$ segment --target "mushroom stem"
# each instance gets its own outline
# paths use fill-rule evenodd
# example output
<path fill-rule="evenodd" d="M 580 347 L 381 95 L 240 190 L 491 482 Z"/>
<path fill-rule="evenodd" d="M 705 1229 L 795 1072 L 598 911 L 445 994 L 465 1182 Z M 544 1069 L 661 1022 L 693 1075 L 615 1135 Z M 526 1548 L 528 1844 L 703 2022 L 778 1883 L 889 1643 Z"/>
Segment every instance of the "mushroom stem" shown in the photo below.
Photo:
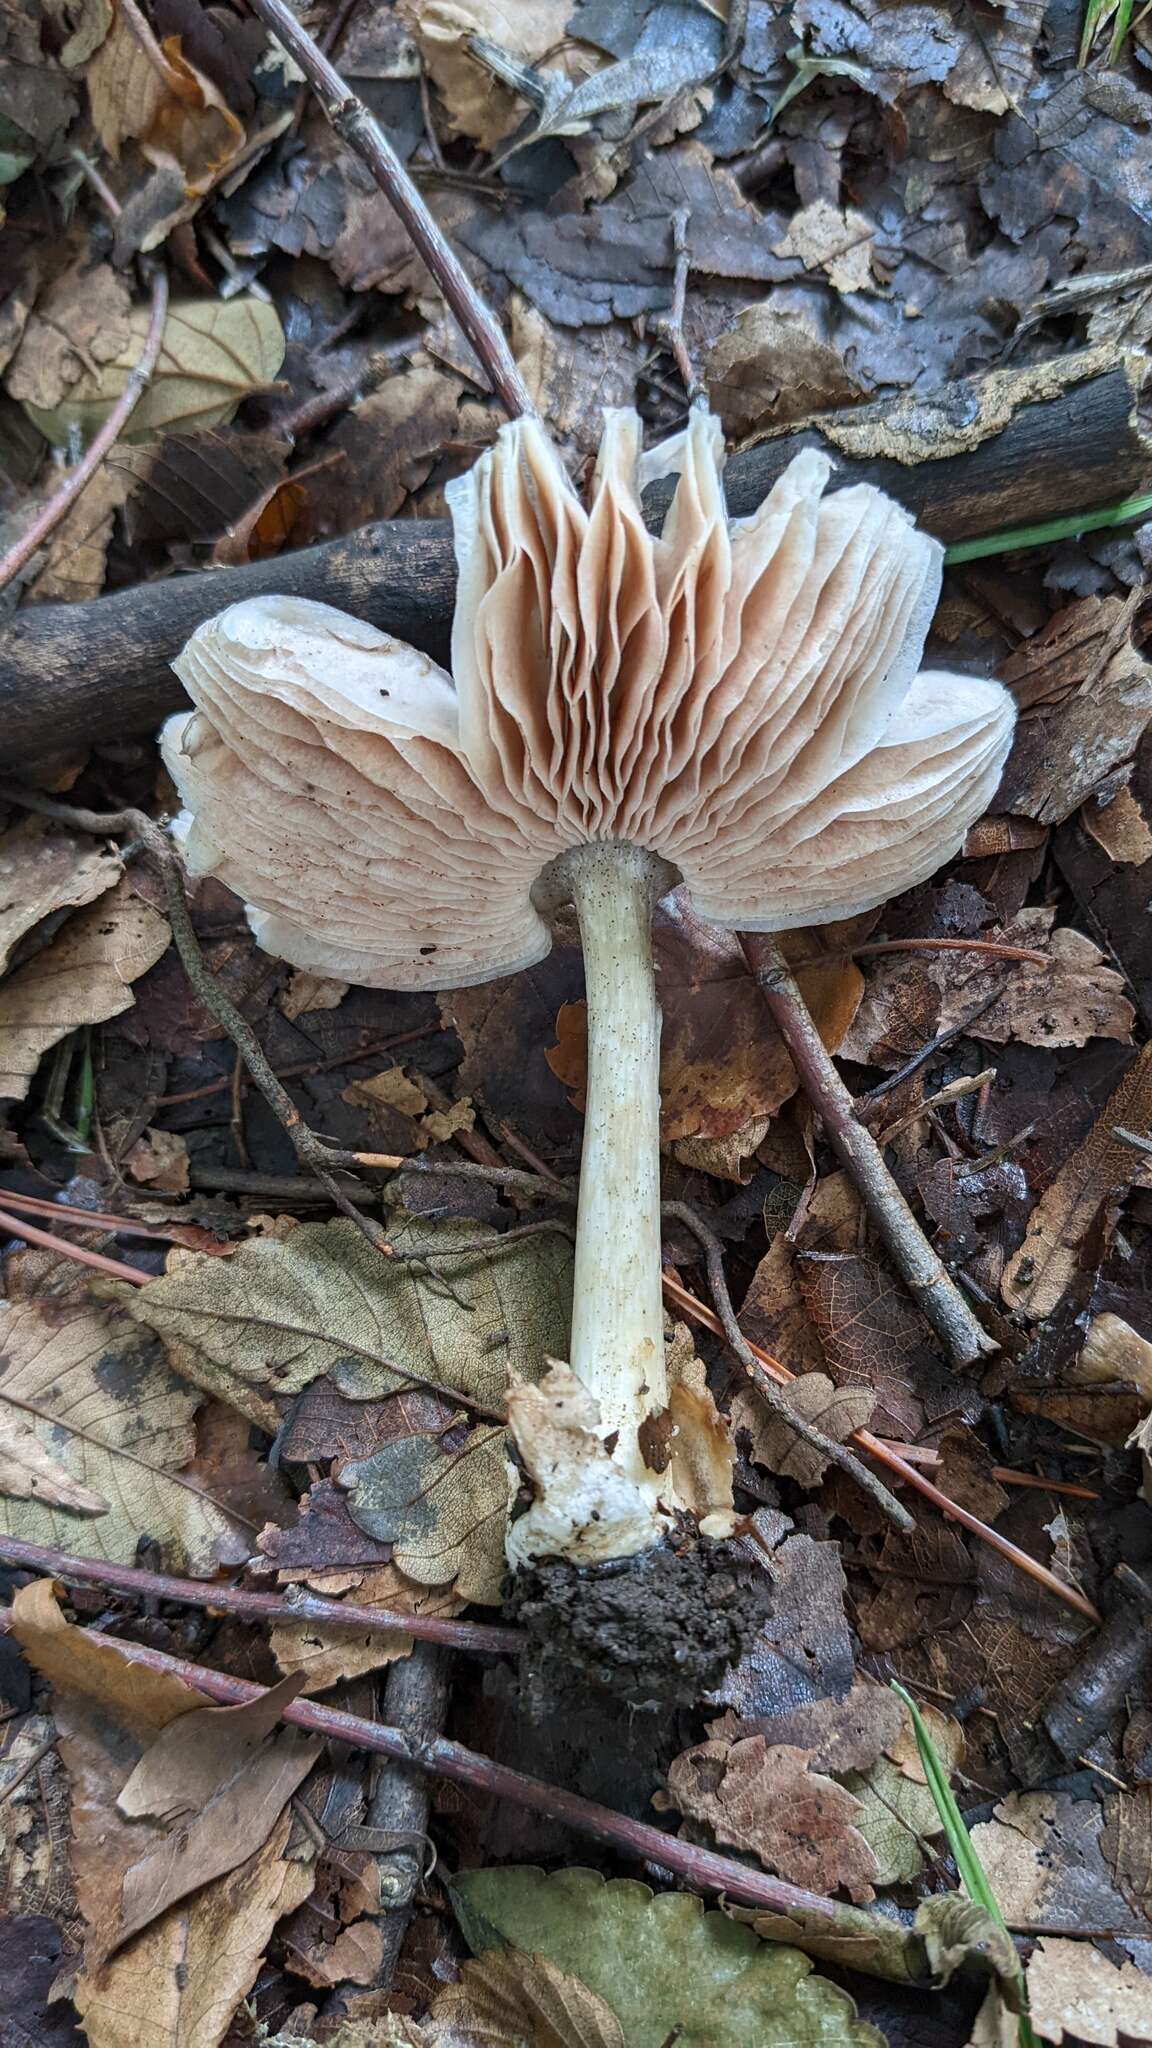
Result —
<path fill-rule="evenodd" d="M 661 1273 L 659 1114 L 660 1013 L 656 997 L 651 931 L 653 903 L 668 885 L 666 863 L 632 843 L 603 841 L 576 848 L 556 865 L 577 912 L 585 962 L 588 1046 L 586 1106 L 579 1195 L 570 1362 L 572 1370 L 597 1403 L 604 1433 L 620 1432 L 613 1458 L 637 1485 L 654 1497 L 658 1479 L 645 1462 L 636 1433 L 643 1421 L 666 1406 Z"/>

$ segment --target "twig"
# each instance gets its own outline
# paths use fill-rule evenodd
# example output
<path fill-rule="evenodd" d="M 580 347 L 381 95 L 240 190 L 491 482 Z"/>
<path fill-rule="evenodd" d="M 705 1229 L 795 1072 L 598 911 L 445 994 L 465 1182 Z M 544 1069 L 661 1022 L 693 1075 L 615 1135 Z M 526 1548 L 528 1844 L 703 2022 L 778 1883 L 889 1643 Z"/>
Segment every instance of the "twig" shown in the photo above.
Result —
<path fill-rule="evenodd" d="M 887 1166 L 876 1140 L 858 1119 L 853 1098 L 842 1081 L 797 988 L 793 974 L 773 938 L 763 935 L 741 935 L 741 944 L 773 1020 L 793 1060 L 807 1096 L 822 1119 L 828 1139 L 850 1175 L 879 1234 L 912 1295 L 943 1344 L 953 1365 L 968 1366 L 999 1347 L 981 1326 L 928 1241 Z"/>
<path fill-rule="evenodd" d="M 671 217 L 674 263 L 673 292 L 668 314 L 652 318 L 650 325 L 652 332 L 665 343 L 675 362 L 690 406 L 703 394 L 704 387 L 686 341 L 683 322 L 690 267 L 690 256 L 687 233 L 690 216 L 688 208 L 680 208 Z"/>
<path fill-rule="evenodd" d="M 1102 1618 L 1096 1607 L 1080 1592 L 943 1493 L 892 1446 L 865 1429 L 852 1432 L 851 1441 L 931 1503 L 943 1514 L 993 1549 L 1056 1598 L 1098 1626 Z M 718 1315 L 667 1272 L 662 1283 L 667 1301 L 691 1319 L 722 1337 L 725 1333 Z M 786 1385 L 797 1377 L 777 1360 L 748 1340 L 751 1351 L 778 1385 Z"/>
<path fill-rule="evenodd" d="M 54 1748 L 59 1740 L 59 1733 L 54 1729 L 33 1751 L 24 1761 L 11 1778 L 0 1789 L 0 1803 L 5 1802 L 32 1773 Z M 7 1762 L 7 1757 L 0 1762 Z"/>
<path fill-rule="evenodd" d="M 914 1518 L 844 1442 L 835 1441 L 791 1407 L 750 1346 L 738 1324 L 727 1283 L 720 1241 L 690 1206 L 679 1202 L 664 1202 L 662 1212 L 681 1220 L 697 1239 L 704 1252 L 709 1285 L 726 1342 L 744 1368 L 761 1398 L 783 1423 L 824 1458 L 842 1468 L 902 1532 L 911 1533 L 915 1528 Z"/>
<path fill-rule="evenodd" d="M 443 1028 L 438 1022 L 420 1027 L 360 1046 L 349 1047 L 324 1059 L 299 1062 L 273 1070 L 279 1080 L 312 1076 L 340 1066 L 358 1064 L 405 1044 L 439 1034 Z M 204 1084 L 197 1088 L 160 1096 L 156 1100 L 156 1108 L 180 1105 L 226 1091 L 232 1085 L 228 1076 L 221 1076 L 217 1080 Z"/>
<path fill-rule="evenodd" d="M 145 1285 L 151 1276 L 140 1272 L 124 1263 L 65 1240 L 30 1223 L 23 1218 L 0 1209 L 0 1228 L 29 1243 L 64 1254 L 106 1276 L 122 1280 L 130 1280 L 132 1284 Z"/>
<path fill-rule="evenodd" d="M 95 474 L 118 439 L 148 385 L 160 355 L 168 308 L 169 289 L 166 271 L 158 262 L 152 272 L 150 320 L 140 355 L 127 377 L 123 389 L 83 456 L 73 469 L 66 475 L 25 532 L 0 561 L 0 589 L 4 588 L 47 540 Z"/>
<path fill-rule="evenodd" d="M 480 296 L 379 125 L 283 0 L 249 0 L 249 5 L 298 64 L 337 135 L 356 153 L 393 207 L 444 296 L 498 397 L 512 417 L 534 413 L 531 398 L 502 330 Z"/>
<path fill-rule="evenodd" d="M 524 1640 L 518 1631 L 493 1625 L 326 1599 L 304 1591 L 278 1595 L 106 1563 L 0 1535 L 0 1557 L 7 1565 L 49 1575 L 66 1583 L 91 1584 L 140 1599 L 160 1599 L 261 1622 L 305 1623 L 383 1632 L 401 1631 L 413 1637 L 478 1655 L 519 1654 Z"/>
<path fill-rule="evenodd" d="M 909 1078 L 950 1044 L 967 1033 L 973 1025 L 1002 999 L 1002 991 L 994 990 L 962 1019 L 927 1042 L 905 1064 L 889 1075 L 880 1083 L 857 1098 L 857 1112 L 861 1106 L 876 1103 Z"/>
<path fill-rule="evenodd" d="M 379 1871 L 380 1907 L 378 1922 L 383 1939 L 382 1956 L 370 1989 L 378 1994 L 391 1986 L 411 1913 L 425 1868 L 431 1790 L 426 1776 L 410 1763 L 389 1760 L 378 1767 L 370 1798 L 365 1831 L 358 1844 L 374 1853 Z M 450 1660 L 445 1650 L 426 1643 L 417 1645 L 411 1656 L 390 1665 L 382 1691 L 381 1720 L 404 1736 L 415 1751 L 438 1739 L 448 1710 Z M 334 2006 L 330 2001 L 324 2016 L 330 2018 Z"/>
<path fill-rule="evenodd" d="M 412 1739 L 400 1730 L 306 1700 L 294 1700 L 283 1706 L 281 1719 L 331 1740 L 401 1761 L 425 1773 L 539 1813 L 637 1859 L 655 1862 L 689 1885 L 724 1894 L 739 1903 L 828 1925 L 840 1921 L 847 1908 L 769 1875 L 502 1764 L 443 1737 Z M 267 1696 L 267 1688 L 189 1662 L 144 1645 L 85 1629 L 81 1632 L 133 1666 L 179 1677 L 189 1686 L 221 1704 L 240 1704 Z M 12 1609 L 0 1607 L 0 1631 L 12 1630 Z M 890 1935 L 892 1924 L 877 1914 L 875 1925 Z"/>

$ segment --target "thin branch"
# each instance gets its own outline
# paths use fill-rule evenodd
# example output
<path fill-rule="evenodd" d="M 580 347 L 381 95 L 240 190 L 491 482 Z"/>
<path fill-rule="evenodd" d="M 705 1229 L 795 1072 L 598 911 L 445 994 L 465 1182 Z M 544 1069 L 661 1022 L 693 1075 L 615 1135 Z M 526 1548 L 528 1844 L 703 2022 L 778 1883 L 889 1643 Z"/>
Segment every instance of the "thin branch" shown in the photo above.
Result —
<path fill-rule="evenodd" d="M 396 212 L 456 318 L 492 386 L 511 417 L 533 414 L 535 407 L 500 326 L 480 296 L 379 125 L 283 0 L 249 0 L 249 5 L 299 66 L 338 137 L 360 158 Z"/>
<path fill-rule="evenodd" d="M 777 1383 L 771 1378 L 751 1348 L 739 1326 L 728 1289 L 720 1241 L 690 1206 L 676 1201 L 662 1204 L 662 1213 L 676 1217 L 693 1233 L 704 1251 L 709 1284 L 726 1341 L 767 1406 L 791 1430 L 825 1459 L 844 1470 L 904 1534 L 915 1530 L 915 1520 L 877 1476 L 864 1465 L 847 1444 L 831 1438 L 790 1406 Z"/>
<path fill-rule="evenodd" d="M 653 318 L 649 323 L 650 329 L 666 346 L 674 359 L 690 406 L 703 395 L 704 387 L 688 346 L 684 330 L 684 315 L 690 268 L 690 255 L 687 233 L 690 217 L 688 208 L 681 208 L 673 213 L 671 221 L 674 263 L 672 300 L 667 314 Z"/>
<path fill-rule="evenodd" d="M 892 953 L 911 953 L 934 951 L 973 953 L 1001 960 L 1051 966 L 1055 964 L 1051 956 L 1036 949 L 991 940 L 950 938 L 908 938 L 904 939 L 872 941 L 789 962 L 792 975 L 848 959 Z"/>
<path fill-rule="evenodd" d="M 0 1209 L 0 1229 L 8 1232 L 26 1242 L 61 1253 L 109 1277 L 128 1281 L 136 1285 L 145 1285 L 151 1276 L 129 1266 L 123 1262 L 72 1243 L 40 1228 L 23 1218 Z"/>
<path fill-rule="evenodd" d="M 433 1776 L 542 1814 L 632 1858 L 658 1864 L 688 1885 L 723 1894 L 742 1904 L 827 1925 L 841 1923 L 847 1908 L 611 1809 L 516 1770 L 440 1736 L 423 1740 L 406 1736 L 401 1730 L 305 1700 L 293 1700 L 283 1707 L 281 1719 L 338 1743 L 395 1759 Z M 220 1704 L 240 1704 L 265 1697 L 268 1689 L 142 1645 L 86 1629 L 81 1632 L 136 1667 L 174 1676 Z M 891 1922 L 856 1909 L 852 1924 L 891 1932 Z M 0 1608 L 0 1632 L 13 1628 L 12 1608 Z"/>
<path fill-rule="evenodd" d="M 4 588 L 48 539 L 100 467 L 118 439 L 148 385 L 160 355 L 168 308 L 169 291 L 167 275 L 161 264 L 156 264 L 152 272 L 151 309 L 149 324 L 139 358 L 127 376 L 124 388 L 78 464 L 66 475 L 25 532 L 0 561 L 0 589 Z"/>
<path fill-rule="evenodd" d="M 401 1631 L 413 1637 L 479 1655 L 520 1654 L 524 1639 L 518 1631 L 492 1625 L 332 1600 L 302 1591 L 278 1595 L 106 1563 L 0 1535 L 0 1557 L 8 1566 L 48 1574 L 64 1583 L 94 1585 L 135 1598 L 164 1600 L 260 1622 L 321 1625 L 379 1632 Z"/>
<path fill-rule="evenodd" d="M 878 1143 L 858 1119 L 853 1098 L 841 1079 L 798 990 L 795 979 L 775 940 L 767 935 L 741 935 L 741 945 L 774 1022 L 796 1066 L 805 1093 L 823 1121 L 827 1137 L 851 1177 L 878 1232 L 907 1287 L 944 1346 L 952 1365 L 967 1366 L 999 1348 L 983 1329 L 925 1235 L 886 1164 Z"/>

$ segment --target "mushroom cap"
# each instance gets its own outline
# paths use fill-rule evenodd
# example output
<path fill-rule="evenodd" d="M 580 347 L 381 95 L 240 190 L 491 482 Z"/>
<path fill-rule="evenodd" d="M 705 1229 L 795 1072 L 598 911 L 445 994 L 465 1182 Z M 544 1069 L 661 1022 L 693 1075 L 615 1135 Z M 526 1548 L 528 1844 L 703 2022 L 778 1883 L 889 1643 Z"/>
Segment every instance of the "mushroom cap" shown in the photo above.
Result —
<path fill-rule="evenodd" d="M 942 549 L 896 503 L 866 484 L 824 495 L 832 464 L 820 452 L 800 452 L 752 517 L 729 521 L 722 491 L 722 431 L 709 413 L 695 409 L 684 432 L 642 456 L 637 415 L 608 412 L 589 505 L 582 504 L 538 421 L 518 419 L 450 490 L 459 573 L 450 676 L 423 654 L 338 610 L 294 597 L 260 597 L 234 605 L 199 627 L 174 665 L 197 708 L 165 726 L 164 755 L 189 812 L 185 851 L 194 870 L 215 873 L 245 898 L 259 943 L 301 967 L 376 987 L 441 988 L 483 981 L 530 965 L 548 952 L 550 931 L 531 900 L 534 881 L 559 853 L 593 838 L 641 843 L 681 872 L 701 913 L 741 930 L 776 930 L 853 915 L 924 879 L 953 854 L 994 793 L 1012 736 L 1013 703 L 998 683 L 917 669 L 941 581 Z M 640 505 L 645 484 L 671 472 L 678 481 L 661 534 L 648 534 Z"/>

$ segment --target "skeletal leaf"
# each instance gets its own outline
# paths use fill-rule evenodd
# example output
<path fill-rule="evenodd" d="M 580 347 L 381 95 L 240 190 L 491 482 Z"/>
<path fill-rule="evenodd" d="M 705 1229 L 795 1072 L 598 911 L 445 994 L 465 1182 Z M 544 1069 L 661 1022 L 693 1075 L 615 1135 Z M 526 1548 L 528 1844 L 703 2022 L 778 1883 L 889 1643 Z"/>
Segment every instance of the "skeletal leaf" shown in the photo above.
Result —
<path fill-rule="evenodd" d="M 228 300 L 189 300 L 172 304 L 167 315 L 163 343 L 156 369 L 128 424 L 124 438 L 137 442 L 165 432 L 192 432 L 224 424 L 244 399 L 274 382 L 284 357 L 285 338 L 273 306 L 250 296 Z M 150 318 L 148 306 L 137 306 L 128 317 L 128 341 L 110 358 L 79 377 L 63 399 L 49 408 L 25 402 L 27 414 L 50 441 L 63 445 L 74 428 L 85 441 L 92 437 L 123 390 L 129 372 L 140 355 Z"/>
<path fill-rule="evenodd" d="M 167 947 L 170 934 L 166 919 L 135 896 L 126 881 L 69 920 L 53 941 L 0 984 L 0 1097 L 23 1098 L 44 1052 L 80 1025 L 101 1022 L 132 1006 L 131 984 L 156 962 Z"/>

